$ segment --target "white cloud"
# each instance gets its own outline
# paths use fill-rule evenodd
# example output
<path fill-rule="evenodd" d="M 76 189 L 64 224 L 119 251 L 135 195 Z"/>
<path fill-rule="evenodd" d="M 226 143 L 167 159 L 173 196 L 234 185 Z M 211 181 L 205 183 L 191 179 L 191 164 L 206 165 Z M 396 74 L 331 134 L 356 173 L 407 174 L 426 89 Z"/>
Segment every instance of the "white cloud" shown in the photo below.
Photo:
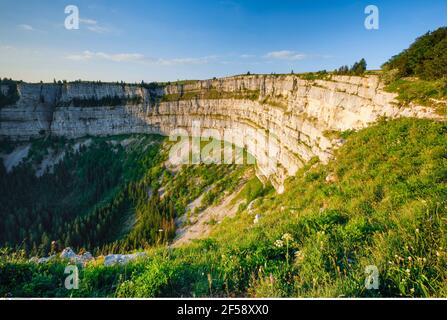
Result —
<path fill-rule="evenodd" d="M 282 50 L 280 51 L 276 51 L 270 52 L 265 55 L 266 58 L 273 59 L 286 60 L 293 61 L 305 59 L 307 56 L 306 54 L 300 53 L 293 51 L 286 50 Z"/>
<path fill-rule="evenodd" d="M 80 54 L 72 55 L 67 56 L 67 59 L 71 60 L 80 61 L 86 61 L 94 59 L 99 59 L 117 62 L 141 62 L 145 59 L 144 55 L 136 53 L 109 54 L 101 52 L 84 51 Z"/>
<path fill-rule="evenodd" d="M 25 24 L 22 24 L 18 25 L 18 28 L 25 31 L 35 31 L 35 30 L 31 25 Z"/>
<path fill-rule="evenodd" d="M 80 23 L 83 23 L 87 25 L 96 25 L 97 23 L 97 21 L 92 19 L 85 19 L 81 18 L 79 19 Z"/>
<path fill-rule="evenodd" d="M 87 29 L 93 32 L 98 33 L 106 33 L 111 31 L 108 27 L 98 26 L 100 25 L 96 25 L 92 26 L 88 26 Z"/>
<path fill-rule="evenodd" d="M 206 64 L 211 62 L 211 61 L 216 59 L 218 57 L 212 56 L 207 56 L 209 57 L 189 58 L 181 58 L 165 59 L 161 58 L 157 59 L 154 59 L 153 63 L 164 65 L 174 65 L 187 64 L 191 65 Z"/>
<path fill-rule="evenodd" d="M 195 58 L 173 58 L 171 59 L 146 57 L 145 55 L 137 53 L 120 53 L 112 54 L 101 52 L 93 52 L 88 50 L 78 54 L 70 55 L 66 56 L 67 59 L 77 61 L 103 60 L 115 62 L 126 62 L 137 63 L 152 64 L 169 66 L 174 65 L 185 65 L 187 64 L 191 65 L 204 64 L 208 63 L 217 58 L 216 56 L 212 56 Z"/>
<path fill-rule="evenodd" d="M 80 23 L 86 25 L 86 28 L 90 31 L 97 33 L 106 33 L 111 31 L 111 29 L 102 25 L 99 24 L 97 20 L 86 18 L 82 18 L 78 21 L 80 21 Z"/>

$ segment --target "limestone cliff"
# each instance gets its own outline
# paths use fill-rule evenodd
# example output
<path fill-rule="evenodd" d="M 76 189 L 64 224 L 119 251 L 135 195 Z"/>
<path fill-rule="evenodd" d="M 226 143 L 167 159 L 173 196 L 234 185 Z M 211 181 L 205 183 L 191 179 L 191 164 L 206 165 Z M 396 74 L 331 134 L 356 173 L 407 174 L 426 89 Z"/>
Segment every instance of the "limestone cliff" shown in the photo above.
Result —
<path fill-rule="evenodd" d="M 294 173 L 308 160 L 316 156 L 325 162 L 331 157 L 333 148 L 339 141 L 328 137 L 327 132 L 362 128 L 382 116 L 393 117 L 407 116 L 437 118 L 432 110 L 421 107 L 403 108 L 395 104 L 395 95 L 384 91 L 377 76 L 359 77 L 333 76 L 329 79 L 305 80 L 296 75 L 277 76 L 273 75 L 251 75 L 201 81 L 193 81 L 183 84 L 143 86 L 136 85 L 88 83 L 48 84 L 18 84 L 19 99 L 17 104 L 0 108 L 0 138 L 27 139 L 45 134 L 74 138 L 89 135 L 112 135 L 126 133 L 159 133 L 168 136 L 174 129 L 181 128 L 191 131 L 193 121 L 199 121 L 202 129 L 212 128 L 217 130 L 234 129 L 247 137 L 242 143 L 259 160 L 264 157 L 276 160 L 274 165 L 266 161 L 260 161 L 259 174 L 269 177 L 279 192 L 283 192 L 283 180 Z M 264 150 L 253 149 L 249 141 L 256 134 L 252 129 L 262 130 L 265 135 L 275 136 L 274 151 L 266 155 Z M 88 103 L 79 105 L 79 101 Z"/>

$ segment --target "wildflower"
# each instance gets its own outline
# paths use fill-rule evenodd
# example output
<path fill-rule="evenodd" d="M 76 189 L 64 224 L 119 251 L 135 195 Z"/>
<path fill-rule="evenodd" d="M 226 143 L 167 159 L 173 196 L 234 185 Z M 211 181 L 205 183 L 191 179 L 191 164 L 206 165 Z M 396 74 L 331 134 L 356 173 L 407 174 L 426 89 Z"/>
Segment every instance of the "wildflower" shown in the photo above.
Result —
<path fill-rule="evenodd" d="M 284 244 L 282 240 L 276 240 L 275 242 L 275 246 L 279 248 L 282 248 Z"/>
<path fill-rule="evenodd" d="M 287 233 L 285 233 L 282 237 L 283 240 L 285 241 L 289 241 L 289 242 L 293 241 L 293 238 L 291 234 Z"/>
<path fill-rule="evenodd" d="M 414 293 L 415 291 L 414 287 L 413 289 L 412 287 L 410 290 L 411 293 Z"/>
<path fill-rule="evenodd" d="M 411 273 L 410 269 L 406 269 L 406 273 L 410 274 Z"/>
<path fill-rule="evenodd" d="M 439 257 L 440 255 L 439 251 L 436 251 L 436 256 Z"/>
<path fill-rule="evenodd" d="M 408 258 L 409 261 L 412 261 L 412 257 L 410 255 Z"/>
<path fill-rule="evenodd" d="M 420 230 L 418 228 L 415 230 L 417 234 L 418 233 L 419 233 Z"/>

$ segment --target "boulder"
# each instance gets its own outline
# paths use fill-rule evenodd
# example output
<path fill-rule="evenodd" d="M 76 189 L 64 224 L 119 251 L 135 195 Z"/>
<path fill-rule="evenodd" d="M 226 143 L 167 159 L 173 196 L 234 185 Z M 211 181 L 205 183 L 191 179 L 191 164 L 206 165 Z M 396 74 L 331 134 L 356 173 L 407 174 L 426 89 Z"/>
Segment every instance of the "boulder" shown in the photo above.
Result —
<path fill-rule="evenodd" d="M 31 257 L 33 258 L 29 259 L 29 262 L 39 264 L 43 264 L 48 262 L 56 258 L 56 255 L 52 255 L 52 256 L 40 258 L 36 257 Z"/>
<path fill-rule="evenodd" d="M 109 266 L 116 265 L 116 264 L 123 265 L 128 263 L 139 258 L 147 256 L 146 255 L 146 253 L 142 252 L 138 252 L 140 253 L 136 253 L 127 255 L 117 254 L 113 254 L 105 256 L 104 260 L 104 264 L 105 266 Z"/>
<path fill-rule="evenodd" d="M 93 255 L 89 252 L 85 252 L 82 256 L 82 260 L 85 262 L 87 262 L 93 260 L 94 260 L 94 259 Z"/>
<path fill-rule="evenodd" d="M 61 260 L 62 259 L 65 259 L 72 260 L 77 258 L 78 257 L 74 251 L 69 247 L 67 248 L 65 248 L 60 255 Z"/>
<path fill-rule="evenodd" d="M 61 259 L 68 260 L 75 263 L 84 264 L 95 259 L 93 256 L 90 252 L 86 252 L 81 255 L 77 255 L 72 249 L 68 247 L 63 250 L 60 256 Z"/>

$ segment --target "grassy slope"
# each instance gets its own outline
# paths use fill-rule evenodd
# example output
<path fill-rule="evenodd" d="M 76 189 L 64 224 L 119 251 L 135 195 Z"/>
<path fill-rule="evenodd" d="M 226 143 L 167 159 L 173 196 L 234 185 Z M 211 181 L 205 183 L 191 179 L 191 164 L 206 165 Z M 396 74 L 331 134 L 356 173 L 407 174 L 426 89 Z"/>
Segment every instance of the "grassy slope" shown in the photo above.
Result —
<path fill-rule="evenodd" d="M 387 91 L 398 93 L 397 100 L 404 105 L 408 105 L 411 103 L 434 108 L 439 115 L 447 115 L 447 79 L 435 80 L 423 80 L 415 78 L 402 78 L 400 79 L 394 80 L 389 83 L 386 88 Z"/>
<path fill-rule="evenodd" d="M 337 160 L 325 165 L 310 163 L 288 182 L 285 194 L 279 196 L 271 191 L 264 195 L 255 182 L 250 182 L 251 190 L 245 190 L 244 196 L 251 199 L 258 197 L 251 214 L 242 208 L 238 215 L 217 225 L 211 237 L 179 249 L 155 248 L 149 251 L 149 259 L 124 266 L 109 268 L 91 265 L 81 271 L 81 289 L 74 292 L 68 292 L 62 288 L 63 282 L 62 263 L 35 265 L 11 256 L 0 260 L 0 295 L 18 295 L 131 296 L 307 296 L 447 296 L 446 208 L 447 188 L 447 124 L 424 120 L 403 119 L 381 123 L 348 136 L 348 143 L 337 152 Z M 365 290 L 365 268 L 370 264 L 379 268 L 380 290 Z M 252 224 L 255 213 L 262 214 L 260 223 Z M 335 182 L 325 182 L 329 173 L 336 177 Z"/>

